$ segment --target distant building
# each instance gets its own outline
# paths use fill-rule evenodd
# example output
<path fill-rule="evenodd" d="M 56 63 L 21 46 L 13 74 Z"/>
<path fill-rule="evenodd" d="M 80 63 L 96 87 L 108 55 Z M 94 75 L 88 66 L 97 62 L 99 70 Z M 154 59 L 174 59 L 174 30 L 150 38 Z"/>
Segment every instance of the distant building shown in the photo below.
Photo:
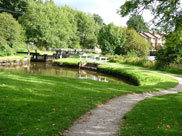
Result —
<path fill-rule="evenodd" d="M 141 36 L 147 40 L 150 44 L 153 50 L 158 50 L 164 46 L 165 42 L 165 40 L 163 34 L 159 34 L 152 32 L 143 32 L 145 33 L 140 33 Z"/>

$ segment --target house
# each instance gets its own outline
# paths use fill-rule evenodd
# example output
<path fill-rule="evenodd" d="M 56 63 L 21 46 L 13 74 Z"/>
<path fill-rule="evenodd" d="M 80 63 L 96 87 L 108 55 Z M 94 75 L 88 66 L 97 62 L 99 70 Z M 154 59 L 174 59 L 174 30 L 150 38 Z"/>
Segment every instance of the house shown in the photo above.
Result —
<path fill-rule="evenodd" d="M 146 39 L 146 42 L 147 40 L 150 44 L 153 50 L 158 50 L 164 46 L 165 42 L 164 36 L 162 34 L 158 34 L 153 32 L 143 32 L 145 33 L 140 33 L 141 36 Z"/>

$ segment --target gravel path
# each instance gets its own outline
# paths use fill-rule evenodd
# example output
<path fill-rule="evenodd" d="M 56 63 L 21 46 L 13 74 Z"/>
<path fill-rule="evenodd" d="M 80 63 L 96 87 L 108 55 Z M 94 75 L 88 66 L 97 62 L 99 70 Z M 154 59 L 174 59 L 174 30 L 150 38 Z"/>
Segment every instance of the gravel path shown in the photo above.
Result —
<path fill-rule="evenodd" d="M 127 113 L 140 101 L 146 99 L 144 98 L 149 98 L 155 96 L 163 95 L 168 94 L 177 93 L 182 90 L 182 78 L 177 77 L 165 74 L 162 75 L 164 75 L 172 77 L 178 80 L 179 81 L 179 85 L 175 88 L 159 92 L 148 93 L 140 94 L 133 94 L 121 96 L 113 99 L 109 101 L 105 104 L 101 105 L 87 113 L 78 119 L 69 130 L 64 132 L 63 136 L 119 136 L 120 126 L 120 124 L 122 121 L 123 116 Z"/>

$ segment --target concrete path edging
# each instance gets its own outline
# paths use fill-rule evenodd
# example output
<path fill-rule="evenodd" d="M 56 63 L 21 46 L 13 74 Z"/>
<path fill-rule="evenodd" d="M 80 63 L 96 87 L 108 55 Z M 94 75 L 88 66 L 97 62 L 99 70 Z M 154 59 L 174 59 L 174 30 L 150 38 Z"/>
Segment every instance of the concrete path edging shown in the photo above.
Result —
<path fill-rule="evenodd" d="M 171 75 L 159 73 L 160 72 L 154 72 L 164 75 L 175 78 L 179 81 L 179 85 L 174 88 L 168 90 L 157 92 L 138 94 L 131 94 L 118 97 L 108 101 L 106 104 L 101 105 L 82 116 L 76 121 L 74 123 L 70 129 L 64 132 L 62 136 L 119 136 L 120 130 L 120 125 L 125 114 L 132 110 L 133 107 L 140 101 L 145 99 L 146 98 L 150 98 L 154 96 L 156 96 L 168 94 L 173 94 L 177 93 L 182 90 L 182 78 L 176 77 Z M 151 71 L 149 72 L 153 72 L 155 71 Z"/>

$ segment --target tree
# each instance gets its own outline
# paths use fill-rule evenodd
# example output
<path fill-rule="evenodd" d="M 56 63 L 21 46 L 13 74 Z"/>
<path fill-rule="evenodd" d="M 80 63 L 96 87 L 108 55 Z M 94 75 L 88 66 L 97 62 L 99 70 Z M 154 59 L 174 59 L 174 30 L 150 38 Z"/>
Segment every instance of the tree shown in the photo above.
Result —
<path fill-rule="evenodd" d="M 28 41 L 34 42 L 39 48 L 78 48 L 82 47 L 83 48 L 94 48 L 94 47 L 97 43 L 97 38 L 95 33 L 96 29 L 96 25 L 92 16 L 83 12 L 71 9 L 70 7 L 66 6 L 60 7 L 56 6 L 52 0 L 48 0 L 43 3 L 42 1 L 34 2 L 30 2 L 30 3 L 25 14 L 19 18 L 19 21 L 22 25 L 26 31 L 26 34 Z"/>
<path fill-rule="evenodd" d="M 158 51 L 156 58 L 157 61 L 157 65 L 161 67 L 165 67 L 166 65 L 170 65 L 171 63 L 176 64 L 182 64 L 182 30 L 178 30 L 178 31 L 171 32 L 170 34 L 166 36 L 166 44 L 165 44 L 166 46 Z"/>
<path fill-rule="evenodd" d="M 75 36 L 73 32 L 76 31 L 71 29 L 73 28 L 71 22 L 68 21 L 72 20 L 67 18 L 70 17 L 66 11 L 66 10 L 56 6 L 53 2 L 46 1 L 46 3 L 38 2 L 36 3 L 32 2 L 27 9 L 27 11 L 19 20 L 19 21 L 23 26 L 25 28 L 28 41 L 34 42 L 39 48 L 64 48 L 68 48 L 69 45 L 70 47 L 70 40 L 73 38 L 72 35 Z"/>
<path fill-rule="evenodd" d="M 98 42 L 101 48 L 102 52 L 102 54 L 110 54 L 112 55 L 117 54 L 121 54 L 122 52 L 122 47 L 124 43 L 124 40 L 121 28 L 116 26 L 113 24 L 108 24 L 110 25 L 106 25 L 102 27 L 99 33 L 98 40 Z"/>
<path fill-rule="evenodd" d="M 22 27 L 21 26 L 11 14 L 5 13 L 1 13 L 0 16 L 0 54 L 9 55 L 13 52 L 12 51 L 17 49 L 21 47 L 21 46 L 25 41 L 24 32 Z"/>
<path fill-rule="evenodd" d="M 134 30 L 126 28 L 124 28 L 122 29 L 124 40 L 125 38 L 125 42 L 122 48 L 123 50 L 123 54 L 125 54 L 125 55 L 130 53 L 134 53 L 135 54 L 139 57 L 145 57 L 149 55 L 149 50 L 150 46 L 148 42 L 142 37 Z"/>
<path fill-rule="evenodd" d="M 182 42 L 181 38 L 182 30 L 182 4 L 181 0 L 127 0 L 120 8 L 120 13 L 122 16 L 126 16 L 132 13 L 136 13 L 139 14 L 146 9 L 151 11 L 154 16 L 154 23 L 157 27 L 161 27 L 163 30 L 167 32 L 166 35 L 166 42 L 165 47 L 158 52 L 157 58 L 157 62 L 164 66 L 170 64 L 168 63 L 174 62 L 178 63 L 181 62 L 181 53 L 182 46 L 181 42 Z"/>
<path fill-rule="evenodd" d="M 148 26 L 147 25 L 144 21 L 143 17 L 140 15 L 133 14 L 129 19 L 127 22 L 128 27 L 131 28 L 135 29 L 137 32 L 148 32 L 149 30 Z"/>
<path fill-rule="evenodd" d="M 104 23 L 103 20 L 101 16 L 97 14 L 93 14 L 93 17 L 96 23 L 98 23 L 101 27 Z"/>
<path fill-rule="evenodd" d="M 0 38 L 0 56 L 8 56 L 12 54 L 12 49 L 8 46 L 6 41 L 1 37 Z"/>
<path fill-rule="evenodd" d="M 162 27 L 163 29 L 164 30 L 168 32 L 174 31 L 177 27 L 181 27 L 182 25 L 182 21 L 181 23 L 182 17 L 182 7 L 181 0 L 127 0 L 120 8 L 120 13 L 122 17 L 126 16 L 130 14 L 140 14 L 146 9 L 151 11 L 152 15 L 154 15 L 154 22 L 158 27 Z"/>
<path fill-rule="evenodd" d="M 70 37 L 68 41 L 68 48 L 80 48 L 80 38 L 77 33 L 77 21 L 76 19 L 77 11 L 67 6 L 62 6 L 64 7 L 61 7 L 62 12 L 66 15 L 68 20 L 70 24 L 70 31 L 71 29 L 69 36 L 70 34 Z"/>
<path fill-rule="evenodd" d="M 5 12 L 11 13 L 13 16 L 13 18 L 14 16 L 17 20 L 19 16 L 23 15 L 26 11 L 28 4 L 28 2 L 31 0 L 0 0 L 0 13 Z"/>
<path fill-rule="evenodd" d="M 97 43 L 96 30 L 95 26 L 95 22 L 93 18 L 90 14 L 87 15 L 86 13 L 79 11 L 77 11 L 76 19 L 77 21 L 77 33 L 80 38 L 80 44 L 82 48 L 84 48 L 91 49 L 95 47 Z"/>

